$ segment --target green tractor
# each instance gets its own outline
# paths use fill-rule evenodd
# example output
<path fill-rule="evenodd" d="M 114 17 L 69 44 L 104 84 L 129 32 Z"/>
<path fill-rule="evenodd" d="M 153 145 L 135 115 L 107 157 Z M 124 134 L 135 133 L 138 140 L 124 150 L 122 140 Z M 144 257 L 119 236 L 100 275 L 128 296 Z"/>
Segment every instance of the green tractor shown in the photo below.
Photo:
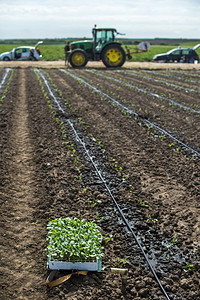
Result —
<path fill-rule="evenodd" d="M 71 49 L 69 53 L 68 60 L 72 67 L 77 68 L 84 67 L 89 60 L 94 61 L 98 61 L 102 60 L 102 61 L 106 67 L 121 67 L 124 63 L 126 59 L 126 55 L 130 60 L 130 52 L 127 48 L 127 54 L 122 47 L 121 43 L 115 40 L 115 35 L 119 34 L 115 28 L 98 28 L 95 26 L 92 30 L 93 40 L 88 40 L 72 42 L 70 45 Z"/>

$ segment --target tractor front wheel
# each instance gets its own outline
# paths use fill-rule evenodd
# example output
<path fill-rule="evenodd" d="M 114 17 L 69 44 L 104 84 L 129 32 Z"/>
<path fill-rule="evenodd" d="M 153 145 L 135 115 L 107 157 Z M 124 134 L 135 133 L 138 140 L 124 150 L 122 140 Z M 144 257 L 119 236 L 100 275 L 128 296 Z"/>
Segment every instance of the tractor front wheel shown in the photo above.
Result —
<path fill-rule="evenodd" d="M 83 67 L 87 64 L 88 60 L 88 59 L 87 55 L 85 51 L 81 49 L 76 49 L 72 51 L 69 57 L 69 61 L 72 67 L 77 68 Z"/>
<path fill-rule="evenodd" d="M 121 67 L 124 63 L 126 59 L 126 55 L 124 50 L 120 45 L 116 44 L 112 44 L 105 47 L 102 53 L 102 60 L 105 66 L 108 67 Z"/>

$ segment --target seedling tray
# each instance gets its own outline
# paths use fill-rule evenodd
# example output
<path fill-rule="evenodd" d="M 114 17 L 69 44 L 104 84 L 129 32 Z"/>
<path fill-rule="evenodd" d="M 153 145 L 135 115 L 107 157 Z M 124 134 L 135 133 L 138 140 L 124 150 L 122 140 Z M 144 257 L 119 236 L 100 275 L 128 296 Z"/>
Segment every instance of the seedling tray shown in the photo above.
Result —
<path fill-rule="evenodd" d="M 101 271 L 102 269 L 102 260 L 97 258 L 97 260 L 93 262 L 74 262 L 56 261 L 51 261 L 48 257 L 47 264 L 47 268 L 50 270 L 75 270 L 94 271 Z"/>
<path fill-rule="evenodd" d="M 92 222 L 88 222 L 84 219 L 80 220 L 76 218 L 66 218 L 62 219 L 60 218 L 50 221 L 47 226 L 48 231 L 49 229 L 47 238 L 49 241 L 47 257 L 47 268 L 50 270 L 66 270 L 89 271 L 101 271 L 102 259 L 101 247 L 102 235 L 100 231 L 100 227 Z M 65 262 L 63 260 L 65 256 Z"/>

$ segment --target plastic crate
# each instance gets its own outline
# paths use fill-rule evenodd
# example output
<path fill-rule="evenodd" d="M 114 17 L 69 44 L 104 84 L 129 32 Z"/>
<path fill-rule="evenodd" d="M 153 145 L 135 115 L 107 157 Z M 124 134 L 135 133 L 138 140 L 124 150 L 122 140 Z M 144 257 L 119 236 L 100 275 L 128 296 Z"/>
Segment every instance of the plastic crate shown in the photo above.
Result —
<path fill-rule="evenodd" d="M 75 270 L 94 271 L 101 271 L 102 269 L 102 260 L 97 258 L 97 260 L 93 262 L 74 262 L 56 261 L 52 261 L 48 258 L 47 264 L 47 268 L 50 270 Z"/>

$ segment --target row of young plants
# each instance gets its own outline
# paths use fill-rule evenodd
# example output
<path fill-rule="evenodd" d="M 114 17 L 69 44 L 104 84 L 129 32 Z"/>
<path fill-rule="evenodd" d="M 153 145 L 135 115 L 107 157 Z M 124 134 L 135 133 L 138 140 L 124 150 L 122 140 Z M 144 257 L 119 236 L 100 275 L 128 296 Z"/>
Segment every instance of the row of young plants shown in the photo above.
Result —
<path fill-rule="evenodd" d="M 178 90 L 183 90 L 188 93 L 189 92 L 193 92 L 198 94 L 200 91 L 195 85 L 195 87 L 188 84 L 182 85 L 175 83 L 173 79 L 172 78 L 172 82 L 163 80 L 163 78 L 160 78 L 158 75 L 156 78 L 148 75 L 140 74 L 136 72 L 132 71 L 119 71 L 119 73 L 123 73 L 128 75 L 134 77 L 138 78 L 138 80 L 142 79 L 146 79 L 148 81 L 157 82 L 162 85 L 166 85 L 165 86 L 174 88 Z"/>
<path fill-rule="evenodd" d="M 198 87 L 200 79 L 196 78 L 197 79 L 191 78 L 189 74 L 187 74 L 187 70 L 184 74 L 180 72 L 181 73 L 177 72 L 176 74 L 171 73 L 169 69 L 167 72 L 166 72 L 150 70 L 146 70 L 138 73 L 142 74 L 144 74 L 142 73 L 149 75 L 154 77 L 152 78 L 157 78 L 162 80 L 167 78 L 167 80 L 171 80 L 169 81 L 173 83 L 177 82 L 178 84 L 179 85 L 184 87 L 193 88 L 197 90 L 198 90 Z M 187 76 L 189 77 L 186 77 Z"/>
<path fill-rule="evenodd" d="M 123 77 L 115 77 L 108 76 L 103 71 L 102 71 L 95 72 L 95 75 L 98 75 L 112 81 L 116 81 L 120 83 L 120 85 L 124 86 L 136 91 L 150 96 L 159 101 L 167 103 L 168 106 L 172 106 L 176 107 L 176 106 L 184 110 L 184 111 L 188 111 L 192 113 L 196 113 L 200 118 L 200 111 L 198 110 L 198 106 L 196 103 L 192 104 L 192 107 L 189 107 L 186 102 L 181 102 L 181 103 L 176 100 L 175 96 L 173 96 L 169 93 L 167 96 L 165 93 L 161 93 L 154 88 L 149 89 L 149 88 L 143 86 L 143 84 L 138 83 L 138 84 L 134 82 Z M 94 73 L 94 71 L 87 71 L 90 72 Z"/>
<path fill-rule="evenodd" d="M 175 70 L 168 70 L 169 73 L 173 74 L 177 74 L 181 75 L 180 74 L 184 76 L 184 77 L 188 77 L 186 76 L 190 77 L 195 78 L 199 80 L 200 80 L 200 75 L 198 70 L 197 69 L 194 73 L 194 70 L 190 71 L 183 71 L 177 70 L 179 71 Z"/>
<path fill-rule="evenodd" d="M 5 88 L 3 90 L 3 94 L 1 90 L 0 92 L 0 106 L 4 105 L 3 104 L 3 102 L 6 96 L 9 89 L 10 84 L 12 80 L 14 71 L 12 70 L 14 69 L 11 69 L 10 74 L 10 76 L 7 81 Z"/>
<path fill-rule="evenodd" d="M 70 134 L 66 129 L 66 127 L 64 123 L 60 118 L 54 109 L 54 105 L 52 101 L 49 96 L 48 92 L 47 92 L 42 80 L 35 68 L 34 71 L 42 91 L 43 95 L 47 102 L 49 108 L 51 112 L 53 121 L 57 124 L 60 131 L 63 139 L 67 147 L 70 152 L 70 155 L 73 160 L 76 172 L 76 178 L 80 184 L 82 176 L 82 165 L 80 161 L 78 154 L 77 156 L 77 151 L 73 141 L 72 142 L 70 138 Z M 65 99 L 65 103 L 66 105 L 75 116 L 77 114 L 76 113 L 71 105 L 67 99 Z M 60 91 L 56 91 L 58 92 L 60 97 L 63 98 L 62 96 L 62 92 Z"/>
<path fill-rule="evenodd" d="M 81 75 L 78 77 L 71 72 L 68 72 L 68 75 L 73 74 L 73 78 L 77 80 L 80 84 L 81 85 L 86 86 L 90 89 L 92 93 L 98 93 L 101 98 L 102 99 L 106 101 L 111 105 L 118 108 L 123 114 L 129 117 L 132 116 L 137 123 L 141 128 L 141 126 L 147 128 L 149 134 L 161 140 L 161 142 L 167 137 L 165 133 L 163 131 L 161 127 L 159 131 L 159 126 L 152 126 L 156 124 L 154 124 L 150 125 L 151 122 L 150 122 L 144 118 L 140 118 L 141 112 L 142 112 L 142 108 L 140 106 L 139 110 L 139 114 L 135 113 L 129 109 L 128 109 L 120 103 L 115 99 L 112 97 L 116 94 L 112 92 L 110 92 L 106 96 L 106 93 L 96 88 L 97 84 L 94 85 L 93 81 L 85 76 Z M 180 141 L 178 142 L 177 138 L 175 138 L 173 142 L 168 143 L 168 146 L 173 148 L 176 152 L 181 152 L 181 149 L 185 149 L 185 146 L 187 149 L 187 145 L 186 145 Z M 198 155 L 198 152 L 197 152 L 188 146 L 188 148 L 193 154 L 192 154 L 188 153 L 186 156 L 187 160 L 193 160 L 194 158 L 193 153 L 197 153 Z M 153 118 L 160 121 L 160 117 L 154 114 Z M 164 122 L 164 125 L 167 126 L 167 122 Z M 123 102 L 127 102 L 123 97 Z M 172 138 L 171 134 L 168 135 Z M 147 114 L 146 110 L 144 114 Z M 176 128 L 173 129 L 176 131 Z M 88 86 L 88 82 L 90 83 Z M 120 99 L 119 97 L 118 95 L 118 99 Z M 78 79 L 81 78 L 82 80 Z M 177 136 L 177 131 L 176 134 Z"/>
<path fill-rule="evenodd" d="M 169 74 L 171 73 L 164 71 L 166 72 L 150 70 L 146 70 L 140 71 L 139 69 L 138 74 L 142 75 L 143 74 L 147 74 L 151 76 L 152 75 L 159 79 L 163 79 L 163 77 L 168 79 L 169 80 L 173 82 L 178 80 L 178 83 L 182 85 L 183 82 L 189 83 L 194 85 L 199 85 L 200 78 L 196 80 L 189 78 L 184 77 L 186 76 L 182 76 L 181 77 L 182 73 L 179 74 L 177 71 L 177 75 Z M 185 75 L 187 75 L 186 72 Z"/>

